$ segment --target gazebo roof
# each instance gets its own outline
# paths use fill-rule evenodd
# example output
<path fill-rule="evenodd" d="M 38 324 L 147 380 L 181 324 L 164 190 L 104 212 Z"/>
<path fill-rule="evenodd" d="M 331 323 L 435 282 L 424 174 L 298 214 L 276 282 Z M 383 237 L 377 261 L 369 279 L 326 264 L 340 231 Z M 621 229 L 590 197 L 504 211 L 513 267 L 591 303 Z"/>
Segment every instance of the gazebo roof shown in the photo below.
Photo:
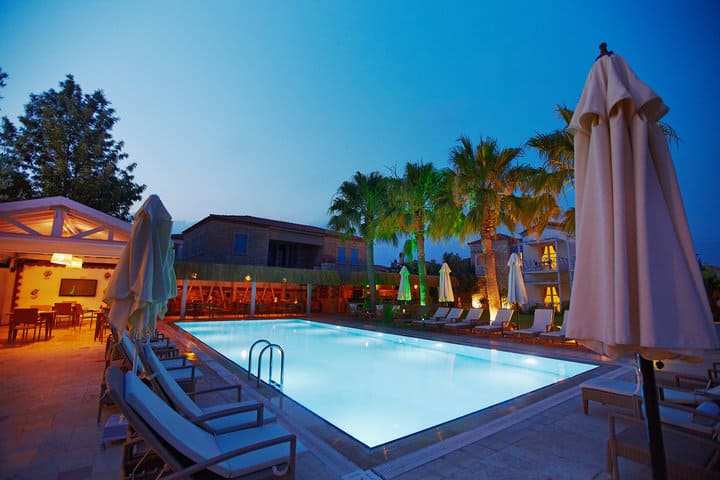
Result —
<path fill-rule="evenodd" d="M 12 257 L 18 257 L 44 259 L 57 251 L 86 257 L 86 261 L 96 260 L 101 261 L 106 258 L 117 259 L 123 246 L 127 243 L 132 227 L 130 223 L 116 218 L 65 197 L 56 196 L 35 199 L 0 203 L 0 263 Z"/>

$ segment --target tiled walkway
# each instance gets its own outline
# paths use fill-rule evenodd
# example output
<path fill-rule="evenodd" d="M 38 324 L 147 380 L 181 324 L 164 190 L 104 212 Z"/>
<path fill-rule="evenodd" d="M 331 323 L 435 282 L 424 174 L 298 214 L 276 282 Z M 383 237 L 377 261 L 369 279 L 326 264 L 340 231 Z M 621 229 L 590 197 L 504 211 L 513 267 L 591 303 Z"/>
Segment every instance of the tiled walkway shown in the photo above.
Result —
<path fill-rule="evenodd" d="M 118 478 L 121 448 L 119 444 L 101 445 L 103 429 L 96 421 L 100 384 L 103 368 L 104 344 L 93 341 L 91 330 L 57 329 L 50 341 L 7 344 L 7 326 L 0 329 L 0 479 L 59 480 Z M 577 386 L 536 404 L 518 407 L 517 411 L 493 420 L 478 428 L 369 469 L 362 469 L 307 431 L 293 429 L 293 419 L 280 416 L 280 422 L 295 432 L 308 451 L 299 456 L 297 478 L 301 480 L 394 478 L 401 480 L 430 479 L 605 479 L 605 443 L 608 433 L 607 408 L 593 403 L 589 416 L 583 415 Z M 207 386 L 238 377 L 198 350 Z M 545 347 L 500 340 L 494 341 L 452 335 L 456 341 L 462 338 L 473 344 L 492 344 L 525 351 L 548 352 Z M 649 478 L 649 470 L 636 464 L 621 462 L 621 471 L 625 480 Z M 559 348 L 553 352 L 587 360 L 593 357 L 577 349 Z M 111 407 L 103 410 L 103 423 L 115 410 Z M 618 371 L 627 377 L 631 372 L 626 368 Z M 439 333 L 414 333 L 442 337 Z M 347 318 L 336 318 L 337 323 L 347 322 Z"/>

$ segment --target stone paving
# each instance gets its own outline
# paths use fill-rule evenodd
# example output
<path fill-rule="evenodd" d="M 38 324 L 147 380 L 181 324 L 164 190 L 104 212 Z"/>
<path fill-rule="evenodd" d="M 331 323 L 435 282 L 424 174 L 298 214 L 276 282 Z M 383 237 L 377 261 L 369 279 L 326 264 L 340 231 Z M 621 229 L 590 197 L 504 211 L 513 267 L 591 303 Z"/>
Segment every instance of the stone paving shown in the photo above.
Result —
<path fill-rule="evenodd" d="M 118 442 L 102 446 L 103 423 L 116 410 L 112 407 L 104 408 L 101 425 L 96 424 L 100 383 L 103 372 L 105 345 L 93 340 L 91 329 L 56 329 L 49 341 L 7 343 L 7 326 L 0 328 L 0 480 L 63 480 L 119 478 L 121 446 Z M 605 444 L 608 434 L 607 407 L 593 403 L 588 416 L 583 415 L 578 386 L 561 396 L 562 400 L 548 407 L 519 406 L 517 411 L 497 420 L 499 426 L 472 440 L 450 437 L 447 441 L 408 456 L 413 461 L 398 460 L 368 469 L 362 469 L 307 431 L 296 431 L 299 439 L 309 450 L 298 456 L 297 479 L 302 480 L 342 479 L 347 480 L 394 478 L 401 480 L 434 479 L 598 479 L 606 477 Z M 464 335 L 446 335 L 434 332 L 413 332 L 424 336 L 447 338 L 471 344 L 492 344 L 520 351 L 547 353 L 547 347 L 502 340 L 486 340 Z M 222 384 L 237 377 L 200 355 L 205 386 Z M 629 480 L 649 478 L 651 472 L 644 466 L 621 461 L 620 467 L 623 479 Z M 558 347 L 560 354 L 588 360 L 597 358 L 576 348 Z M 324 321 L 348 323 L 348 319 L 323 317 Z M 293 422 L 280 416 L 280 423 L 292 430 Z M 630 369 L 625 365 L 623 375 L 631 375 Z M 370 324 L 371 328 L 388 328 Z M 172 335 L 174 330 L 163 326 Z"/>

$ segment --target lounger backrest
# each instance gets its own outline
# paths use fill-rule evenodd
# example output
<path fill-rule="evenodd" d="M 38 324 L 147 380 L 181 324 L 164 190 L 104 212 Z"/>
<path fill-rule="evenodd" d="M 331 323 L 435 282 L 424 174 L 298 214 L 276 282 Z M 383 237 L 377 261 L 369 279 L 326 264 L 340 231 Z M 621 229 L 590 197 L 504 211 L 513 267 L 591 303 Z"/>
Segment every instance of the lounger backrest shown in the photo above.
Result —
<path fill-rule="evenodd" d="M 126 362 L 128 363 L 128 367 L 132 367 L 133 362 L 137 360 L 138 371 L 144 369 L 140 358 L 136 358 L 135 351 L 135 346 L 132 339 L 128 335 L 127 331 L 124 331 L 121 336 L 120 345 L 121 352 L 125 358 Z"/>
<path fill-rule="evenodd" d="M 442 319 L 446 317 L 449 311 L 449 307 L 439 307 L 430 319 L 433 320 Z"/>
<path fill-rule="evenodd" d="M 491 325 L 499 326 L 503 323 L 510 321 L 511 317 L 512 317 L 513 311 L 509 309 L 500 309 L 496 314 L 495 319 L 491 321 Z"/>
<path fill-rule="evenodd" d="M 483 313 L 483 308 L 470 308 L 466 316 L 466 320 L 475 322 L 479 320 L 481 317 Z"/>
<path fill-rule="evenodd" d="M 550 325 L 552 324 L 554 316 L 554 309 L 536 309 L 534 313 L 532 329 L 543 330 L 547 330 Z"/>
<path fill-rule="evenodd" d="M 132 372 L 127 372 L 125 376 L 125 397 L 129 406 L 166 441 L 181 453 L 196 462 L 201 463 L 208 459 L 218 455 L 220 451 L 212 435 L 181 416 L 176 412 L 153 392 Z"/>
<path fill-rule="evenodd" d="M 449 319 L 453 319 L 456 320 L 460 318 L 463 312 L 463 308 L 452 308 L 445 318 Z"/>
<path fill-rule="evenodd" d="M 145 344 L 142 351 L 147 371 L 153 382 L 158 385 L 164 395 L 176 410 L 186 417 L 202 416 L 203 412 L 182 389 L 172 377 L 161 361 L 160 361 L 150 345 Z"/>

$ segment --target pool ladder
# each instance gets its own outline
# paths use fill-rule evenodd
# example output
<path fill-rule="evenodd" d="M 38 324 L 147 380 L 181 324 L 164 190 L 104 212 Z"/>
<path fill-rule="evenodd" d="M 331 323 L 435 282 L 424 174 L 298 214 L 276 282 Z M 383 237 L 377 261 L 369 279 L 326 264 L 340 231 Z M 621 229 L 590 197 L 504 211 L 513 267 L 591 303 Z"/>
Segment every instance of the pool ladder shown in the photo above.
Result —
<path fill-rule="evenodd" d="M 265 352 L 269 350 L 269 363 L 268 384 L 276 388 L 281 389 L 284 381 L 284 351 L 280 345 L 273 343 L 266 339 L 260 339 L 255 341 L 250 348 L 248 358 L 248 380 L 250 380 L 252 375 L 252 367 L 253 351 L 257 345 L 263 345 L 258 356 L 257 365 L 257 380 L 256 387 L 259 387 L 260 382 L 262 359 Z M 280 379 L 279 383 L 273 380 L 273 352 L 276 348 L 280 354 Z"/>

